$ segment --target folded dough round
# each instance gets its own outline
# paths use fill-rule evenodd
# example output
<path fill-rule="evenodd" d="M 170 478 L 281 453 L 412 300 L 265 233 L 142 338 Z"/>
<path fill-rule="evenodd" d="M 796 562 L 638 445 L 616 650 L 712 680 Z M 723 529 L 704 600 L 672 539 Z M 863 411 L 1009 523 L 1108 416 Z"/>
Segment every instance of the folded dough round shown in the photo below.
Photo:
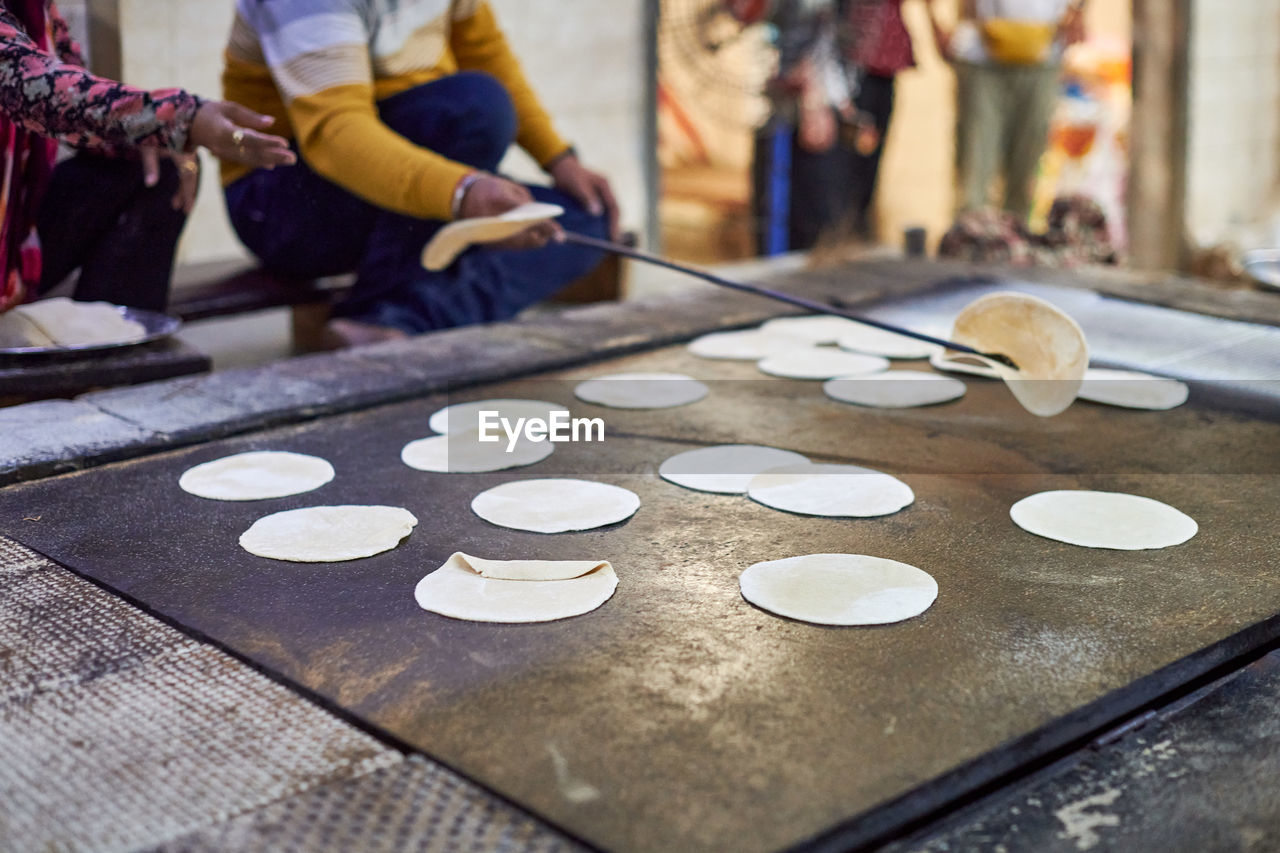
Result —
<path fill-rule="evenodd" d="M 550 457 L 555 447 L 551 441 L 534 442 L 520 437 L 512 447 L 505 433 L 497 433 L 498 440 L 481 442 L 478 429 L 463 432 L 427 437 L 406 444 L 401 452 L 401 459 L 408 466 L 417 470 L 442 473 L 471 473 L 492 472 L 531 465 Z"/>
<path fill-rule="evenodd" d="M 480 429 L 480 411 L 495 411 L 514 425 L 519 418 L 549 419 L 552 412 L 567 411 L 567 407 L 561 404 L 535 400 L 499 398 L 454 404 L 438 410 L 429 417 L 428 426 L 434 432 L 442 434 Z"/>
<path fill-rule="evenodd" d="M 784 317 L 767 321 L 758 328 L 766 334 L 779 335 L 797 339 L 805 343 L 816 345 L 823 344 L 834 344 L 843 336 L 851 333 L 860 327 L 858 323 L 843 317 L 828 315 L 810 315 L 812 316 Z"/>
<path fill-rule="evenodd" d="M 1020 404 L 1035 415 L 1046 417 L 1063 412 L 1075 399 L 1088 365 L 1088 348 L 1083 332 L 1073 319 L 1055 306 L 1039 298 L 1016 292 L 1000 292 L 981 297 L 962 310 L 955 321 L 951 339 L 984 352 L 1006 355 L 1017 364 L 1016 370 L 994 360 L 985 360 L 1006 383 Z"/>
<path fill-rule="evenodd" d="M 841 336 L 837 342 L 838 346 L 844 350 L 895 359 L 922 359 L 944 350 L 940 346 L 868 325 L 855 323 L 853 328 L 846 334 Z"/>
<path fill-rule="evenodd" d="M 179 486 L 188 493 L 208 499 L 230 501 L 252 501 L 300 494 L 319 488 L 332 480 L 335 475 L 332 465 L 324 459 L 310 455 L 281 451 L 250 451 L 221 458 L 197 465 L 185 471 L 179 478 Z"/>
<path fill-rule="evenodd" d="M 439 229 L 423 249 L 420 265 L 431 271 L 439 271 L 449 266 L 458 255 L 474 244 L 500 241 L 515 235 L 539 222 L 551 220 L 563 214 L 565 209 L 557 205 L 537 202 L 529 202 L 495 216 L 459 219 Z"/>
<path fill-rule="evenodd" d="M 764 471 L 783 466 L 808 464 L 809 459 L 798 453 L 765 446 L 736 444 L 705 447 L 680 453 L 665 460 L 659 468 L 660 476 L 673 483 L 692 490 L 724 494 L 746 494 L 751 478 Z"/>
<path fill-rule="evenodd" d="M 837 401 L 878 408 L 902 408 L 934 405 L 958 399 L 964 395 L 966 390 L 964 383 L 956 379 L 918 371 L 900 370 L 865 376 L 840 377 L 826 381 L 823 386 L 824 393 Z"/>
<path fill-rule="evenodd" d="M 890 363 L 883 357 L 860 354 L 829 347 L 808 347 L 788 350 L 765 358 L 758 363 L 758 367 L 763 373 L 784 378 L 811 380 L 829 379 L 838 376 L 849 376 L 876 373 L 888 369 Z"/>
<path fill-rule="evenodd" d="M 415 588 L 415 600 L 423 609 L 456 619 L 497 623 L 531 623 L 552 621 L 585 614 L 600 607 L 613 595 L 618 583 L 615 571 L 607 561 L 586 562 L 587 571 L 568 578 L 545 580 L 499 579 L 484 576 L 475 570 L 475 563 L 494 564 L 499 561 L 480 561 L 462 554 L 454 554 L 445 564 L 419 581 Z M 544 563 L 549 561 L 500 561 L 521 564 Z M 585 564 L 573 563 L 575 570 Z"/>
<path fill-rule="evenodd" d="M 557 561 L 518 559 L 514 560 L 495 560 L 476 557 L 456 551 L 444 565 L 456 565 L 490 579 L 521 581 L 539 581 L 566 580 L 580 577 L 601 568 L 611 566 L 607 561 Z"/>
<path fill-rule="evenodd" d="M 534 479 L 506 483 L 480 493 L 472 500 L 471 509 L 483 519 L 498 526 L 540 533 L 557 533 L 586 530 L 618 523 L 630 518 L 640 506 L 640 500 L 632 491 L 613 485 L 576 479 Z"/>
<path fill-rule="evenodd" d="M 892 514 L 914 502 L 914 493 L 905 483 L 887 474 L 858 466 L 832 464 L 784 465 L 761 473 L 750 480 L 747 493 L 750 498 L 769 507 L 799 514 L 829 517 L 872 517 Z"/>
<path fill-rule="evenodd" d="M 1039 493 L 1020 500 L 1010 510 L 1011 519 L 1021 528 L 1036 535 L 1078 546 L 1122 550 L 1158 549 L 1181 544 L 1197 534 L 1198 526 L 1195 520 L 1171 506 L 1146 497 L 1122 493 L 1081 490 L 1059 490 Z"/>
<path fill-rule="evenodd" d="M 836 554 L 815 554 L 759 563 L 750 566 L 739 578 L 743 598 L 760 608 L 780 616 L 816 624 L 842 626 L 887 624 L 911 618 L 925 612 L 936 600 L 938 588 L 934 578 L 920 569 L 901 562 L 864 555 Z"/>
<path fill-rule="evenodd" d="M 1150 410 L 1167 410 L 1180 406 L 1188 400 L 1189 390 L 1186 384 L 1178 380 L 1140 372 L 1099 368 L 1088 368 L 1078 394 L 1079 398 L 1098 403 L 1127 408 Z"/>
<path fill-rule="evenodd" d="M 754 361 L 792 349 L 809 347 L 808 341 L 779 333 L 773 333 L 757 328 L 744 330 L 711 333 L 697 338 L 688 345 L 688 351 L 698 357 L 720 360 L 749 360 Z"/>
<path fill-rule="evenodd" d="M 416 517 L 406 509 L 388 506 L 339 505 L 311 507 L 280 512 L 259 519 L 240 536 L 239 543 L 249 553 L 273 559 L 296 562 L 337 562 L 367 557 L 393 549 L 410 533 L 417 523 Z"/>
<path fill-rule="evenodd" d="M 673 408 L 697 402 L 707 396 L 708 389 L 706 385 L 684 374 L 668 373 L 620 373 L 588 379 L 575 387 L 575 396 L 586 402 L 608 407 L 624 409 L 656 409 Z"/>

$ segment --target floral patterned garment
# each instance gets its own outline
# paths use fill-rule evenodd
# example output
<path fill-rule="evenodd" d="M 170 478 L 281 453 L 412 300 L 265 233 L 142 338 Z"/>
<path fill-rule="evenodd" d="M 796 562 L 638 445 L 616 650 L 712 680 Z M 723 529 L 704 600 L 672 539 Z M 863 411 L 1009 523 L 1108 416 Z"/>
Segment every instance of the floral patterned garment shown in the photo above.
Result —
<path fill-rule="evenodd" d="M 29 295 L 27 285 L 38 283 L 41 263 L 34 225 L 39 202 L 56 154 L 56 138 L 81 147 L 90 147 L 110 153 L 121 153 L 146 145 L 178 152 L 187 149 L 189 128 L 202 101 L 181 89 L 145 91 L 90 74 L 83 69 L 81 54 L 52 0 L 1 0 L 0 5 L 0 157 L 0 260 L 5 268 L 0 287 L 0 313 L 23 301 Z"/>

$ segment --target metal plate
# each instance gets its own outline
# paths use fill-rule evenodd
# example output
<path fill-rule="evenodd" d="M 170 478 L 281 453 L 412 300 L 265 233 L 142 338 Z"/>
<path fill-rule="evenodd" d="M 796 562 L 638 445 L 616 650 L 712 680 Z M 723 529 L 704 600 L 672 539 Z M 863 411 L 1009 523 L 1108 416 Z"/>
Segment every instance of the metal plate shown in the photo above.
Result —
<path fill-rule="evenodd" d="M 816 383 L 758 379 L 753 365 L 709 364 L 676 348 L 577 370 L 575 376 L 631 370 L 690 372 L 712 385 L 707 401 L 666 412 L 608 412 L 574 402 L 571 382 L 507 383 L 474 393 L 558 400 L 578 414 L 604 415 L 613 437 L 603 445 L 566 447 L 533 468 L 491 475 L 427 475 L 399 463 L 400 446 L 426 433 L 426 418 L 444 399 L 416 401 L 0 490 L 0 530 L 227 647 L 398 740 L 423 751 L 586 840 L 616 850 L 773 850 L 826 837 L 839 847 L 873 840 L 1119 717 L 1177 685 L 1275 637 L 1280 628 L 1280 528 L 1242 508 L 1271 506 L 1280 469 L 1280 432 L 1274 422 L 1193 405 L 1160 414 L 1077 405 L 1058 418 L 1039 420 L 1021 411 L 999 383 L 973 381 L 965 399 L 928 410 L 865 412 L 825 399 Z M 824 459 L 869 465 L 902 476 L 918 493 L 913 507 L 880 520 L 814 519 L 774 512 L 740 497 L 691 493 L 656 477 L 660 461 L 694 445 L 729 441 L 772 444 Z M 741 601 L 736 574 L 757 560 L 823 551 L 866 553 L 920 565 L 940 582 L 939 602 L 918 619 L 875 629 L 829 629 L 774 618 Z M 614 599 L 589 615 L 546 625 L 498 626 L 453 621 L 416 608 L 412 585 L 456 549 L 493 557 L 610 558 L 622 579 Z M 1178 549 L 1131 553 L 1072 548 L 1020 532 L 1007 518 L 1010 504 L 1033 491 L 1073 487 L 1134 491 L 1164 500 L 1198 518 L 1202 533 Z M 402 504 L 422 520 L 414 534 L 395 551 L 347 564 L 300 565 L 261 560 L 238 549 L 235 538 L 258 516 L 291 507 L 345 502 Z M 468 511 L 470 498 L 493 483 L 539 476 L 582 476 L 626 486 L 641 495 L 642 509 L 626 524 L 580 534 L 544 536 L 494 528 Z M 180 492 L 176 479 L 187 466 L 252 447 L 316 453 L 333 461 L 338 478 L 313 494 L 254 504 L 213 504 Z"/>
<path fill-rule="evenodd" d="M 169 337 L 181 328 L 182 322 L 179 318 L 158 312 L 123 306 L 114 306 L 125 319 L 140 323 L 144 327 L 145 335 L 141 338 L 127 342 L 73 346 L 43 347 L 0 348 L 0 357 L 18 356 L 25 358 L 73 357 L 103 351 L 113 351 L 124 348 L 142 345 Z"/>

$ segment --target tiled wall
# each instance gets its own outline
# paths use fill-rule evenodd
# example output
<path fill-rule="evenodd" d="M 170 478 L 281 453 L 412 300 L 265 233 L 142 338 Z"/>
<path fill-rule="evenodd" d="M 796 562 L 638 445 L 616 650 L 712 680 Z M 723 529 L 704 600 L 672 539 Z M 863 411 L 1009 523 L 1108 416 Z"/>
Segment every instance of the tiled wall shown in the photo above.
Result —
<path fill-rule="evenodd" d="M 512 0 L 491 0 L 505 31 L 530 80 L 563 134 L 575 143 L 586 164 L 608 174 L 623 211 L 623 225 L 632 230 L 642 229 L 646 221 L 645 164 L 649 156 L 644 139 L 645 87 L 644 0 L 559 0 L 554 4 Z M 509 172 L 531 180 L 539 171 L 517 150 L 503 166 Z"/>
<path fill-rule="evenodd" d="M 644 87 L 643 0 L 562 0 L 554 5 L 516 0 L 491 0 L 501 22 L 534 87 L 566 136 L 575 142 L 586 163 L 609 174 L 624 211 L 624 226 L 640 230 L 646 221 L 645 184 L 646 153 L 643 139 Z M 233 14 L 233 0 L 119 0 L 124 80 L 142 86 L 180 85 L 205 95 L 218 96 L 221 55 Z M 187 228 L 180 258 L 189 262 L 235 257 L 243 252 L 226 222 L 215 168 L 207 168 L 198 207 Z M 512 172 L 532 178 L 540 172 L 520 155 L 507 159 Z"/>
<path fill-rule="evenodd" d="M 88 9 L 86 0 L 60 0 L 57 5 L 59 11 L 67 22 L 73 36 L 80 42 L 88 60 L 87 36 L 88 30 L 87 20 Z"/>
<path fill-rule="evenodd" d="M 207 97 L 218 97 L 220 90 L 221 56 L 234 10 L 231 0 L 119 0 L 119 22 L 121 37 L 121 76 L 125 82 L 149 88 L 178 85 Z M 180 263 L 219 260 L 246 255 L 226 221 L 216 163 L 207 153 L 202 153 L 204 168 L 199 199 L 185 231 L 180 251 Z"/>
<path fill-rule="evenodd" d="M 1277 238 L 1275 218 L 1280 211 L 1280 0 L 1194 0 L 1191 33 L 1187 210 L 1189 237 L 1201 247 L 1229 240 L 1244 245 L 1268 243 Z"/>

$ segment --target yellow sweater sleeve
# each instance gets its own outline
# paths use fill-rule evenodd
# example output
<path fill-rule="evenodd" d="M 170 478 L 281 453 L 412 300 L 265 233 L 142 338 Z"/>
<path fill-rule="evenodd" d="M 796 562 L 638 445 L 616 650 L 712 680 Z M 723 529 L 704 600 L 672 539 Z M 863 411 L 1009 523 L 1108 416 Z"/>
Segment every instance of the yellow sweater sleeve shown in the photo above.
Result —
<path fill-rule="evenodd" d="M 425 219 L 450 219 L 453 191 L 469 167 L 414 144 L 384 125 L 377 111 L 378 99 L 464 68 L 492 74 L 510 93 L 518 118 L 517 142 L 544 166 L 567 148 L 529 86 L 487 2 L 463 0 L 452 6 L 457 19 L 445 22 L 450 38 L 439 57 L 422 57 L 422 67 L 375 79 L 366 7 L 356 0 L 278 0 L 246 6 L 237 18 L 240 38 L 233 32 L 224 79 L 226 93 L 275 116 L 282 113 L 306 163 L 320 175 L 381 208 Z M 233 180 L 245 171 L 233 164 L 224 173 L 224 179 Z M 275 106 L 266 109 L 260 91 L 267 90 Z"/>
<path fill-rule="evenodd" d="M 480 2 L 473 14 L 452 22 L 450 44 L 460 69 L 484 71 L 496 77 L 510 95 L 518 118 L 517 143 L 543 167 L 570 146 L 556 131 L 550 118 L 530 86 L 500 27 L 488 2 Z"/>
<path fill-rule="evenodd" d="M 337 86 L 294 99 L 287 108 L 302 156 L 314 171 L 378 207 L 424 219 L 452 219 L 452 195 L 458 181 L 473 169 L 414 144 L 385 126 L 377 113 L 372 85 L 356 84 Z"/>

